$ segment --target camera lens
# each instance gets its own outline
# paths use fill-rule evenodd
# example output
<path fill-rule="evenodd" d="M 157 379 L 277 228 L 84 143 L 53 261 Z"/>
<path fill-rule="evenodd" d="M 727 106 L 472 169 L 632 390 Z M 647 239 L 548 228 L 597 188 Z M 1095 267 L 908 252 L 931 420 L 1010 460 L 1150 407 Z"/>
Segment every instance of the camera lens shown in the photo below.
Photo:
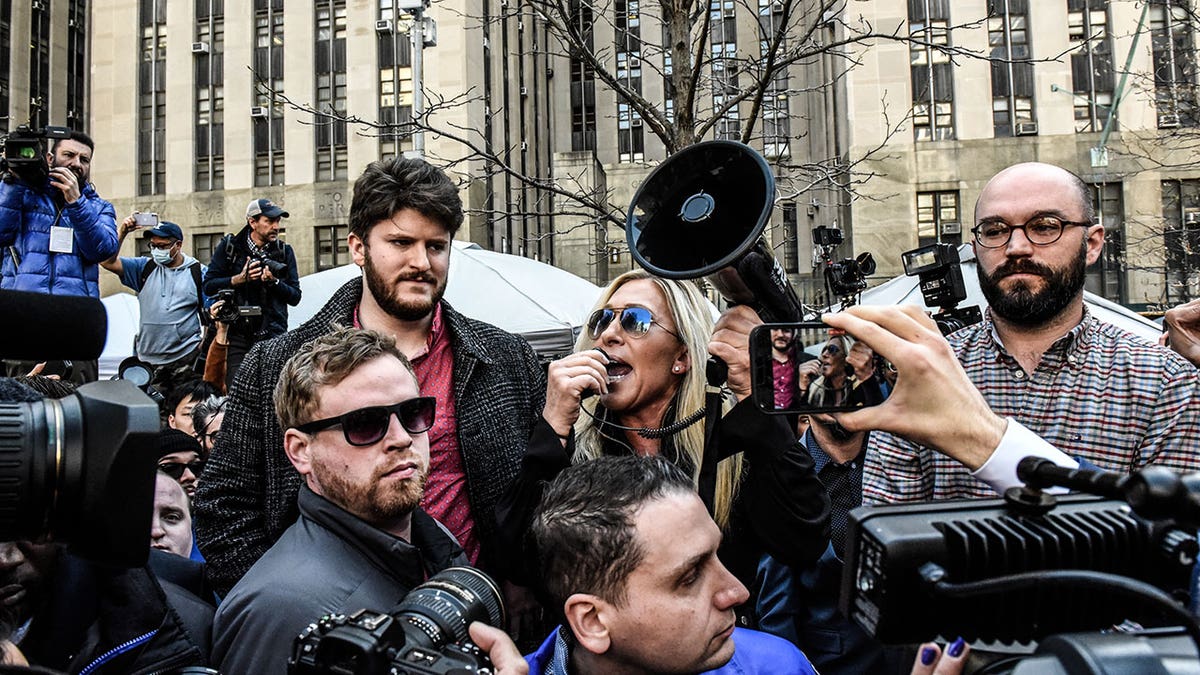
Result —
<path fill-rule="evenodd" d="M 158 407 L 126 382 L 98 382 L 83 386 L 73 396 L 30 402 L 0 402 L 0 541 L 32 539 L 49 534 L 57 541 L 70 543 L 77 555 L 96 561 L 124 566 L 145 565 L 153 499 Z"/>
<path fill-rule="evenodd" d="M 451 642 L 462 643 L 469 640 L 468 628 L 471 622 L 480 621 L 493 626 L 504 626 L 504 608 L 499 590 L 490 578 L 474 568 L 455 567 L 442 571 L 411 591 L 393 613 L 397 619 L 408 623 L 417 629 L 417 633 L 406 631 L 411 639 L 423 636 L 429 640 L 425 647 L 437 649 Z"/>

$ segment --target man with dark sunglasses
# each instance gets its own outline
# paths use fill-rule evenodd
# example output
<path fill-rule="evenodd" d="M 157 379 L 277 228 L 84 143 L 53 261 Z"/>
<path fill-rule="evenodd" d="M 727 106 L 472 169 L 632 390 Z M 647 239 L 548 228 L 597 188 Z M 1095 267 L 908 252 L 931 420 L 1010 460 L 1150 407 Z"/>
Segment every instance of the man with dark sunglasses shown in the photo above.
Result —
<path fill-rule="evenodd" d="M 495 505 L 516 474 L 534 420 L 540 416 L 545 390 L 544 374 L 529 344 L 520 338 L 455 312 L 444 300 L 453 237 L 464 219 L 456 185 L 443 171 L 423 161 L 400 157 L 371 163 L 356 182 L 349 214 L 349 247 L 354 261 L 364 269 L 363 277 L 346 283 L 312 319 L 292 332 L 256 346 L 249 354 L 233 387 L 218 441 L 209 459 L 204 484 L 196 499 L 198 536 L 215 586 L 227 591 L 297 517 L 296 496 L 303 481 L 284 453 L 284 438 L 270 402 L 284 362 L 307 343 L 330 332 L 333 324 L 371 329 L 395 337 L 399 351 L 410 360 L 421 383 L 421 394 L 436 398 L 437 418 L 428 435 L 432 458 L 422 506 L 456 536 L 472 562 L 495 574 Z"/>
<path fill-rule="evenodd" d="M 975 206 L 974 246 L 980 284 L 989 305 L 984 321 L 948 337 L 969 378 L 998 417 L 988 422 L 990 433 L 1001 442 L 992 450 L 959 442 L 947 445 L 946 455 L 887 433 L 872 433 L 863 478 L 864 503 L 903 502 L 992 496 L 1016 482 L 1015 464 L 1027 454 L 1044 454 L 1061 465 L 1076 466 L 1081 462 L 1111 471 L 1129 471 L 1153 463 L 1181 472 L 1200 471 L 1200 455 L 1194 449 L 1200 433 L 1197 397 L 1200 390 L 1196 369 L 1180 356 L 1101 321 L 1086 310 L 1083 294 L 1086 268 L 1100 257 L 1106 228 L 1096 221 L 1091 188 L 1072 172 L 1049 164 L 1023 163 L 1002 170 L 985 185 Z M 1045 445 L 1037 435 L 1063 452 L 1030 451 Z"/>
<path fill-rule="evenodd" d="M 160 455 L 158 462 L 158 469 L 178 482 L 190 499 L 194 496 L 199 478 L 204 466 L 202 458 L 202 447 L 196 438 L 178 429 L 164 428 L 159 433 L 157 444 Z"/>
<path fill-rule="evenodd" d="M 307 345 L 284 365 L 274 397 L 287 457 L 304 481 L 298 496 L 299 518 L 234 587 L 225 598 L 214 621 L 214 664 L 227 673 L 284 674 L 295 637 L 308 625 L 326 614 L 395 606 L 414 586 L 446 567 L 468 563 L 463 551 L 448 531 L 419 507 L 430 466 L 430 431 L 439 412 L 434 397 L 422 397 L 412 367 L 391 338 L 375 331 L 339 328 Z"/>

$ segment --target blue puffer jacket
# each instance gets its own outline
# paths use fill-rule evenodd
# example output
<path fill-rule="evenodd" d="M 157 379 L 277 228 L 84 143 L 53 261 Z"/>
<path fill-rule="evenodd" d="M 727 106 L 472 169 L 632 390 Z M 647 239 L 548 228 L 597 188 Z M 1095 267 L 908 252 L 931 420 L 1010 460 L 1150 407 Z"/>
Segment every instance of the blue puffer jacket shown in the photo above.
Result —
<path fill-rule="evenodd" d="M 20 181 L 0 183 L 0 288 L 52 294 L 99 297 L 98 263 L 116 255 L 119 245 L 113 205 L 101 198 L 90 184 L 84 187 L 81 197 L 75 203 L 63 206 L 58 225 L 73 228 L 73 253 L 50 253 L 50 232 L 59 211 L 53 196 L 59 192 L 48 183 L 42 190 L 32 190 Z"/>

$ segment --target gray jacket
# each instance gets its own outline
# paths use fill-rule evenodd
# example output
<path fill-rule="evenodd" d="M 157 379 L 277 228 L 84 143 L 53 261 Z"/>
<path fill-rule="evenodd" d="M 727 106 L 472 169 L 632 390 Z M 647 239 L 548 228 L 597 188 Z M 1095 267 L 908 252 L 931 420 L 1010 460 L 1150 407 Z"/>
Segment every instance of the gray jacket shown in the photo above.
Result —
<path fill-rule="evenodd" d="M 309 624 L 332 612 L 351 613 L 363 608 L 388 612 L 414 587 L 446 567 L 468 564 L 464 553 L 446 529 L 418 508 L 412 515 L 412 543 L 407 542 L 375 528 L 303 486 L 298 497 L 300 517 L 237 584 L 221 604 L 213 623 L 213 661 L 223 673 L 285 675 L 294 640 Z"/>
<path fill-rule="evenodd" d="M 198 544 L 208 564 L 210 579 L 219 592 L 227 592 L 297 517 L 296 496 L 303 481 L 284 454 L 282 433 L 273 409 L 273 392 L 282 366 L 302 345 L 330 331 L 332 324 L 353 325 L 354 312 L 362 294 L 362 280 L 357 278 L 344 285 L 314 317 L 295 330 L 252 347 L 232 388 L 220 439 L 208 461 L 194 502 Z M 451 337 L 458 441 L 467 477 L 468 494 L 484 554 L 480 565 L 490 572 L 495 553 L 495 505 L 518 472 L 533 422 L 540 417 L 545 395 L 545 376 L 527 342 L 492 325 L 465 317 L 443 302 L 443 319 Z"/>

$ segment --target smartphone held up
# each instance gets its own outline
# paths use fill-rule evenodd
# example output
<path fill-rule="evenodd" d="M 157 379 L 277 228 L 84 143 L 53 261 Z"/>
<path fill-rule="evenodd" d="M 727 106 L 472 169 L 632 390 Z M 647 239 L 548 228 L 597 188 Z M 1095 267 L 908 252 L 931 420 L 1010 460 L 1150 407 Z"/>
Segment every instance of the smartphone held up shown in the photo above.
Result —
<path fill-rule="evenodd" d="M 765 324 L 754 329 L 750 337 L 752 397 L 760 410 L 776 414 L 806 414 L 822 412 L 849 411 L 880 404 L 885 400 L 895 381 L 895 370 L 864 343 L 857 342 L 850 336 L 818 321 L 780 324 Z"/>

